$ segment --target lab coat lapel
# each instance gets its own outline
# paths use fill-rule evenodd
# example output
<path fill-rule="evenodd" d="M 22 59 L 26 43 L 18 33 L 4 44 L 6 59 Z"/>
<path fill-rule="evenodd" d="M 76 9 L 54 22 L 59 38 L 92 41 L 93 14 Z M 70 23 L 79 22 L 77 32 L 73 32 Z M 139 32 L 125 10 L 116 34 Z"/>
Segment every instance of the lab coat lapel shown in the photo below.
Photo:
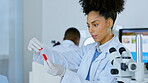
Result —
<path fill-rule="evenodd" d="M 108 56 L 109 50 L 111 47 L 115 47 L 116 48 L 120 44 L 113 41 L 118 41 L 118 39 L 117 38 L 114 39 L 112 42 L 110 42 L 110 44 L 107 46 L 108 48 L 104 49 L 103 52 L 99 55 L 94 62 L 93 62 L 91 70 L 90 70 L 90 80 L 93 80 L 98 77 L 96 77 L 96 74 L 97 74 L 97 76 L 101 73 L 105 66 L 106 66 L 109 60 Z M 94 79 L 93 79 L 94 78 Z"/>
<path fill-rule="evenodd" d="M 105 53 L 101 53 L 95 60 L 92 64 L 92 66 L 90 72 L 91 72 L 90 75 L 90 79 L 93 80 L 95 80 L 91 78 L 95 78 L 95 75 L 100 73 L 104 67 L 105 65 L 104 66 L 105 63 L 102 64 L 103 59 L 105 59 L 105 55 L 106 57 Z M 99 71 L 99 72 L 98 73 L 98 71 Z"/>
<path fill-rule="evenodd" d="M 91 52 L 87 52 L 84 56 L 83 61 L 82 60 L 80 67 L 81 65 L 81 67 L 78 72 L 80 76 L 84 79 L 86 79 L 90 66 L 92 59 L 94 55 L 95 51 L 96 48 L 92 47 L 94 48 L 91 48 Z M 86 56 L 85 57 L 85 55 L 86 55 Z"/>

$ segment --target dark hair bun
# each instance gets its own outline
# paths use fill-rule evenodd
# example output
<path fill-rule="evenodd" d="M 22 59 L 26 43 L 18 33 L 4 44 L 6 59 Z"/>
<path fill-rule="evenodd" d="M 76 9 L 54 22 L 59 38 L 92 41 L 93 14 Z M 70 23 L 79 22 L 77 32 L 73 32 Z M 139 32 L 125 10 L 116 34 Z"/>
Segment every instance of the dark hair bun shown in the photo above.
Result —
<path fill-rule="evenodd" d="M 120 13 L 122 10 L 123 12 L 124 6 L 124 2 L 126 1 L 122 0 L 81 0 L 78 2 L 82 5 L 83 9 L 83 11 L 86 15 L 87 14 L 91 11 L 99 11 L 101 13 L 105 13 L 109 12 Z"/>

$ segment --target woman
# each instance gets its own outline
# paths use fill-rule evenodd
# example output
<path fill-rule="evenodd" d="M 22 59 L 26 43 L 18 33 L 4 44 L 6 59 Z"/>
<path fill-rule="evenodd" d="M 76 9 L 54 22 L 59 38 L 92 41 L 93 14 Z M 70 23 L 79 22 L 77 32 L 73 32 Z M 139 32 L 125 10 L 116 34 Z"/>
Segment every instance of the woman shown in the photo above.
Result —
<path fill-rule="evenodd" d="M 87 21 L 88 29 L 91 35 L 95 41 L 95 43 L 90 44 L 78 50 L 72 51 L 68 51 L 64 53 L 61 54 L 57 52 L 50 50 L 41 44 L 38 40 L 34 39 L 30 40 L 28 47 L 29 50 L 33 50 L 39 53 L 39 49 L 44 48 L 41 52 L 40 50 L 40 54 L 39 56 L 35 55 L 38 57 L 38 60 L 34 59 L 36 62 L 43 61 L 41 54 L 45 53 L 48 57 L 51 62 L 52 66 L 48 69 L 48 73 L 52 74 L 53 75 L 58 75 L 62 77 L 63 77 L 61 83 L 115 83 L 116 81 L 115 77 L 110 74 L 110 70 L 112 66 L 109 59 L 109 54 L 110 56 L 109 49 L 112 47 L 116 48 L 118 51 L 120 47 L 124 47 L 123 46 L 119 41 L 117 37 L 113 35 L 112 30 L 114 24 L 116 19 L 117 13 L 120 13 L 124 8 L 123 9 L 124 4 L 124 0 L 81 0 L 79 1 L 83 8 L 83 12 L 87 15 Z M 75 68 L 78 72 L 71 71 Z M 78 66 L 79 67 L 74 68 L 74 64 Z M 66 64 L 68 66 L 63 66 Z"/>

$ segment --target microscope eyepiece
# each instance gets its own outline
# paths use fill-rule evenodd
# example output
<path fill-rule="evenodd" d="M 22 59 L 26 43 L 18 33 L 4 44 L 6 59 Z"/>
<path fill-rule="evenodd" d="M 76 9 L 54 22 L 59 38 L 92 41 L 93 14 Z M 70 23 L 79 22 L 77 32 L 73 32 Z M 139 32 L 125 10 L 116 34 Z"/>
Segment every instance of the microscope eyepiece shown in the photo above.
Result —
<path fill-rule="evenodd" d="M 119 52 L 121 55 L 123 51 L 125 51 L 127 50 L 123 47 L 122 46 L 119 50 Z"/>
<path fill-rule="evenodd" d="M 113 47 L 109 49 L 110 54 L 111 53 L 117 51 L 114 47 Z"/>
<path fill-rule="evenodd" d="M 117 69 L 111 69 L 110 73 L 111 71 L 111 74 L 116 75 L 114 74 L 119 74 L 119 70 Z"/>

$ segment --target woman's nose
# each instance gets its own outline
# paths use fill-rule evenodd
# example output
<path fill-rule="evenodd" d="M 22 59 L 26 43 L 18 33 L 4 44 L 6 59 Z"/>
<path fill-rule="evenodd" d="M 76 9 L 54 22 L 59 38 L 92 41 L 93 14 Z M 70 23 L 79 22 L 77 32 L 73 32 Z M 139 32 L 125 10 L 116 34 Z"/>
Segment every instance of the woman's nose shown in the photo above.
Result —
<path fill-rule="evenodd" d="M 93 29 L 93 27 L 89 27 L 89 31 L 91 34 L 94 30 Z"/>

